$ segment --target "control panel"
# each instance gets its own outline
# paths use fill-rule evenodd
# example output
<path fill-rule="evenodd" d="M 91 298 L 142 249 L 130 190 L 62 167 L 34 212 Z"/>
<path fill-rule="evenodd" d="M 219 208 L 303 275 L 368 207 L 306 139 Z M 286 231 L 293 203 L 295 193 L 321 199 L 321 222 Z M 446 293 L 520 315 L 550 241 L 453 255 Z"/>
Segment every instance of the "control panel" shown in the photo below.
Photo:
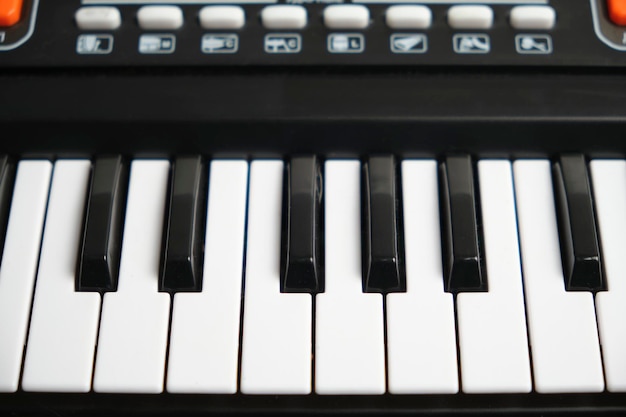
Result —
<path fill-rule="evenodd" d="M 570 66 L 626 66 L 626 0 L 455 0 L 235 0 L 58 0 L 39 3 L 39 0 L 3 0 L 0 4 L 0 67 L 61 66 L 145 66 L 336 65 L 405 66 L 444 65 Z"/>

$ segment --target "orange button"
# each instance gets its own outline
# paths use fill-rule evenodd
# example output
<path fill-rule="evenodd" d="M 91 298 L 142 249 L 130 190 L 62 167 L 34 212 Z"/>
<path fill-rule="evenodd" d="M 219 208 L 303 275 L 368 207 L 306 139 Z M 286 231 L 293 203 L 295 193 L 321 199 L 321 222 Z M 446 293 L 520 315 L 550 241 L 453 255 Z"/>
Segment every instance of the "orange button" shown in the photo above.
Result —
<path fill-rule="evenodd" d="M 23 0 L 0 0 L 0 27 L 7 27 L 12 26 L 19 22 L 21 15 L 23 4 Z"/>
<path fill-rule="evenodd" d="M 610 20 L 617 25 L 626 26 L 626 0 L 608 0 L 608 8 Z"/>

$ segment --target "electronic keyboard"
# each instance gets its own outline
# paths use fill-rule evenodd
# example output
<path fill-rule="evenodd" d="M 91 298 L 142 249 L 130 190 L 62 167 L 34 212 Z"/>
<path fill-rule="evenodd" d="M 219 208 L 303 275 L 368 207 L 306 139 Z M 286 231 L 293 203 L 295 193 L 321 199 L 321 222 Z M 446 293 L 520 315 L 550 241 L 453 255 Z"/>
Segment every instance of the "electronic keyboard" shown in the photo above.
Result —
<path fill-rule="evenodd" d="M 313 414 L 426 415 L 623 415 L 626 411 L 626 332 L 626 271 L 622 261 L 626 248 L 626 105 L 626 4 L 625 0 L 321 1 L 0 0 L 0 415 L 309 415 Z"/>

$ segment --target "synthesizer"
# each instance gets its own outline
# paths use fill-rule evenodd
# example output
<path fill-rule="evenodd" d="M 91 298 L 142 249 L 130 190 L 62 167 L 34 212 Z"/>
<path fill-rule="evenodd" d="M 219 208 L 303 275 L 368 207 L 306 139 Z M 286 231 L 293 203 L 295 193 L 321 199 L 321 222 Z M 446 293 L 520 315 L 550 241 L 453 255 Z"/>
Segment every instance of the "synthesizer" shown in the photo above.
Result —
<path fill-rule="evenodd" d="M 0 0 L 0 416 L 198 415 L 624 415 L 626 411 L 626 270 L 623 261 L 626 243 L 626 0 L 486 0 L 482 1 L 302 0 Z"/>

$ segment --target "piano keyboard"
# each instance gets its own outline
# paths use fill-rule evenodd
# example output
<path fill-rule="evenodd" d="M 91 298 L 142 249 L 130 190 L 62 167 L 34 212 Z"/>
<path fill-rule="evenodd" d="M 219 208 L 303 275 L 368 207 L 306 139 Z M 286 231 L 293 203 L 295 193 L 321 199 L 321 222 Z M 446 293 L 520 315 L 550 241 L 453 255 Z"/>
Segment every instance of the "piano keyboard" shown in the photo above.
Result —
<path fill-rule="evenodd" d="M 467 155 L 453 155 L 440 160 L 398 159 L 383 155 L 361 161 L 302 157 L 285 160 L 209 160 L 194 157 L 169 160 L 98 158 L 94 160 L 22 160 L 17 164 L 14 182 L 11 165 L 5 159 L 0 180 L 0 205 L 9 207 L 0 274 L 0 392 L 133 393 L 319 395 L 566 393 L 626 392 L 626 333 L 621 319 L 626 315 L 626 270 L 621 258 L 626 251 L 626 162 L 621 160 L 586 160 L 580 155 L 565 155 L 553 160 L 473 160 Z"/>

